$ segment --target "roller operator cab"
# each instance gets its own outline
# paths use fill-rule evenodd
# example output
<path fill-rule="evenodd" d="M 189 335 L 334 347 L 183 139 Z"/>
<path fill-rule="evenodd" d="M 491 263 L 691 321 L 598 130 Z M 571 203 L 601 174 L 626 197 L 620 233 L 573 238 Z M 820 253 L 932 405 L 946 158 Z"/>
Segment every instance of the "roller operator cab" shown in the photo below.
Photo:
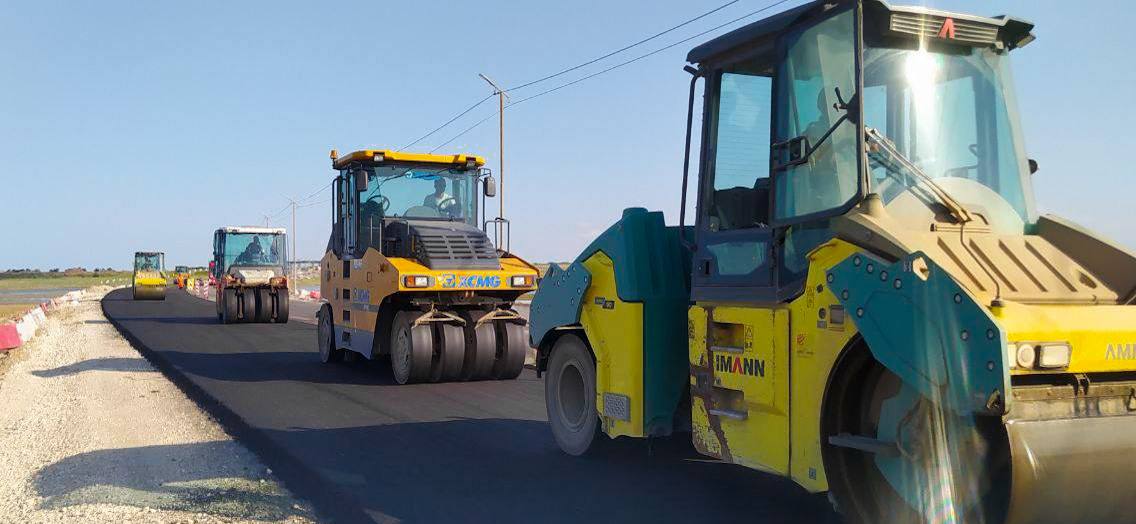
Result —
<path fill-rule="evenodd" d="M 136 252 L 134 256 L 134 266 L 132 280 L 132 295 L 134 300 L 165 300 L 167 280 L 164 263 L 164 253 L 158 252 Z"/>
<path fill-rule="evenodd" d="M 1033 39 L 1032 24 L 1013 17 L 986 18 L 868 0 L 809 3 L 718 37 L 690 51 L 690 116 L 699 93 L 703 109 L 694 226 L 665 227 L 661 213 L 631 208 L 566 269 L 548 272 L 532 304 L 530 332 L 545 379 L 549 418 L 555 439 L 566 452 L 580 454 L 597 444 L 594 435 L 649 437 L 689 428 L 698 451 L 721 460 L 789 477 L 812 492 L 829 492 L 838 510 L 853 522 L 1132 522 L 1136 448 L 1136 259 L 1131 252 L 1063 219 L 1037 215 L 1030 181 L 1037 164 L 1026 157 L 1008 60 Z"/>
<path fill-rule="evenodd" d="M 287 249 L 286 231 L 282 228 L 275 228 L 244 226 L 227 226 L 215 230 L 213 241 L 213 259 L 210 265 L 212 277 L 216 282 L 215 295 L 216 312 L 219 320 L 224 323 L 287 323 L 289 315 L 289 284 L 286 272 L 287 262 L 286 257 Z"/>
<path fill-rule="evenodd" d="M 397 383 L 481 379 L 512 379 L 522 371 L 528 346 L 524 333 L 525 320 L 511 307 L 517 298 L 536 289 L 537 269 L 508 251 L 508 222 L 502 218 L 479 222 L 479 199 L 484 210 L 484 196 L 495 196 L 495 184 L 480 156 L 418 154 L 381 150 L 364 150 L 340 157 L 333 151 L 335 205 L 332 232 L 321 265 L 321 296 L 324 301 L 318 315 L 318 340 L 321 360 L 328 362 L 361 355 L 369 359 L 389 357 Z M 491 223 L 499 241 L 495 247 L 486 233 Z"/>

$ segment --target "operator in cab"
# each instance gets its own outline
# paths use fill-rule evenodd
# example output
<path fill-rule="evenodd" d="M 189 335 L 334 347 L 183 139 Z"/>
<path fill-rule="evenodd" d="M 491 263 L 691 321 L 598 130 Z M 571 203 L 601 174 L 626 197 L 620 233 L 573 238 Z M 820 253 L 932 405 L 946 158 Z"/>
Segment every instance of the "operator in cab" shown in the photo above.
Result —
<path fill-rule="evenodd" d="M 441 211 L 441 205 L 452 197 L 445 192 L 446 186 L 446 180 L 440 177 L 434 180 L 434 192 L 429 194 L 424 198 L 423 205 L 436 210 Z"/>
<path fill-rule="evenodd" d="M 237 258 L 236 261 L 237 264 L 254 264 L 262 262 L 264 256 L 264 252 L 260 242 L 260 236 L 255 236 L 249 244 Z"/>

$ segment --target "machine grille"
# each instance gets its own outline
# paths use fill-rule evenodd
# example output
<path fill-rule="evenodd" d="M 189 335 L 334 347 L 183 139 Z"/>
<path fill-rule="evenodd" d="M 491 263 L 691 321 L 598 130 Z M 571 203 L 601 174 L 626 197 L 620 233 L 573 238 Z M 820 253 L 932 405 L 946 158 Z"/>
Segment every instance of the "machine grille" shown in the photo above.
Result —
<path fill-rule="evenodd" d="M 448 231 L 440 229 L 419 230 L 416 241 L 416 255 L 423 263 L 432 269 L 500 269 L 499 262 L 495 247 L 484 234 L 477 230 L 470 231 L 466 230 Z"/>
<path fill-rule="evenodd" d="M 890 29 L 896 32 L 915 35 L 924 38 L 941 38 L 971 43 L 986 44 L 995 44 L 998 40 L 999 27 L 971 21 L 929 14 L 899 13 L 893 13 L 890 22 Z M 944 27 L 949 22 L 950 26 Z"/>

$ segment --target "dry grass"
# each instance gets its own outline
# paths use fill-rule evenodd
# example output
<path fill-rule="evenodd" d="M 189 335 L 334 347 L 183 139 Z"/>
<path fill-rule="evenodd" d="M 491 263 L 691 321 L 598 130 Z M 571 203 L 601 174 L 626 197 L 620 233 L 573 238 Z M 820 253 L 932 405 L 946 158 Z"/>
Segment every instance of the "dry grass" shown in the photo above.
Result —
<path fill-rule="evenodd" d="M 13 320 L 26 312 L 32 308 L 35 304 L 0 304 L 0 322 L 4 321 Z"/>

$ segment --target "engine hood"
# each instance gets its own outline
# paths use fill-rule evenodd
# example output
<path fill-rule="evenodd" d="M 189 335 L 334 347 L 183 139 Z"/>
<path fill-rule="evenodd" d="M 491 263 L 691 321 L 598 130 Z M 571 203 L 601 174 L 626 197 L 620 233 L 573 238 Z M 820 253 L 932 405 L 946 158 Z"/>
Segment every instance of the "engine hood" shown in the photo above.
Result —
<path fill-rule="evenodd" d="M 460 222 L 450 222 L 423 220 L 400 220 L 388 224 L 384 230 L 384 241 L 394 244 L 393 256 L 412 258 L 431 269 L 485 269 L 496 270 L 501 268 L 496 249 L 484 232 L 474 226 Z"/>
<path fill-rule="evenodd" d="M 227 273 L 247 285 L 263 285 L 268 284 L 271 278 L 285 275 L 282 267 L 247 266 L 231 266 Z"/>
<path fill-rule="evenodd" d="M 995 231 L 983 224 L 971 223 L 961 228 L 957 224 L 930 223 L 926 230 L 914 229 L 908 224 L 900 224 L 883 209 L 863 206 L 833 220 L 833 227 L 838 237 L 890 259 L 897 260 L 919 251 L 932 259 L 973 295 L 986 302 L 996 297 L 1015 302 L 1030 304 L 1117 304 L 1124 292 L 1082 262 L 1082 256 L 1042 234 L 1008 234 Z"/>

